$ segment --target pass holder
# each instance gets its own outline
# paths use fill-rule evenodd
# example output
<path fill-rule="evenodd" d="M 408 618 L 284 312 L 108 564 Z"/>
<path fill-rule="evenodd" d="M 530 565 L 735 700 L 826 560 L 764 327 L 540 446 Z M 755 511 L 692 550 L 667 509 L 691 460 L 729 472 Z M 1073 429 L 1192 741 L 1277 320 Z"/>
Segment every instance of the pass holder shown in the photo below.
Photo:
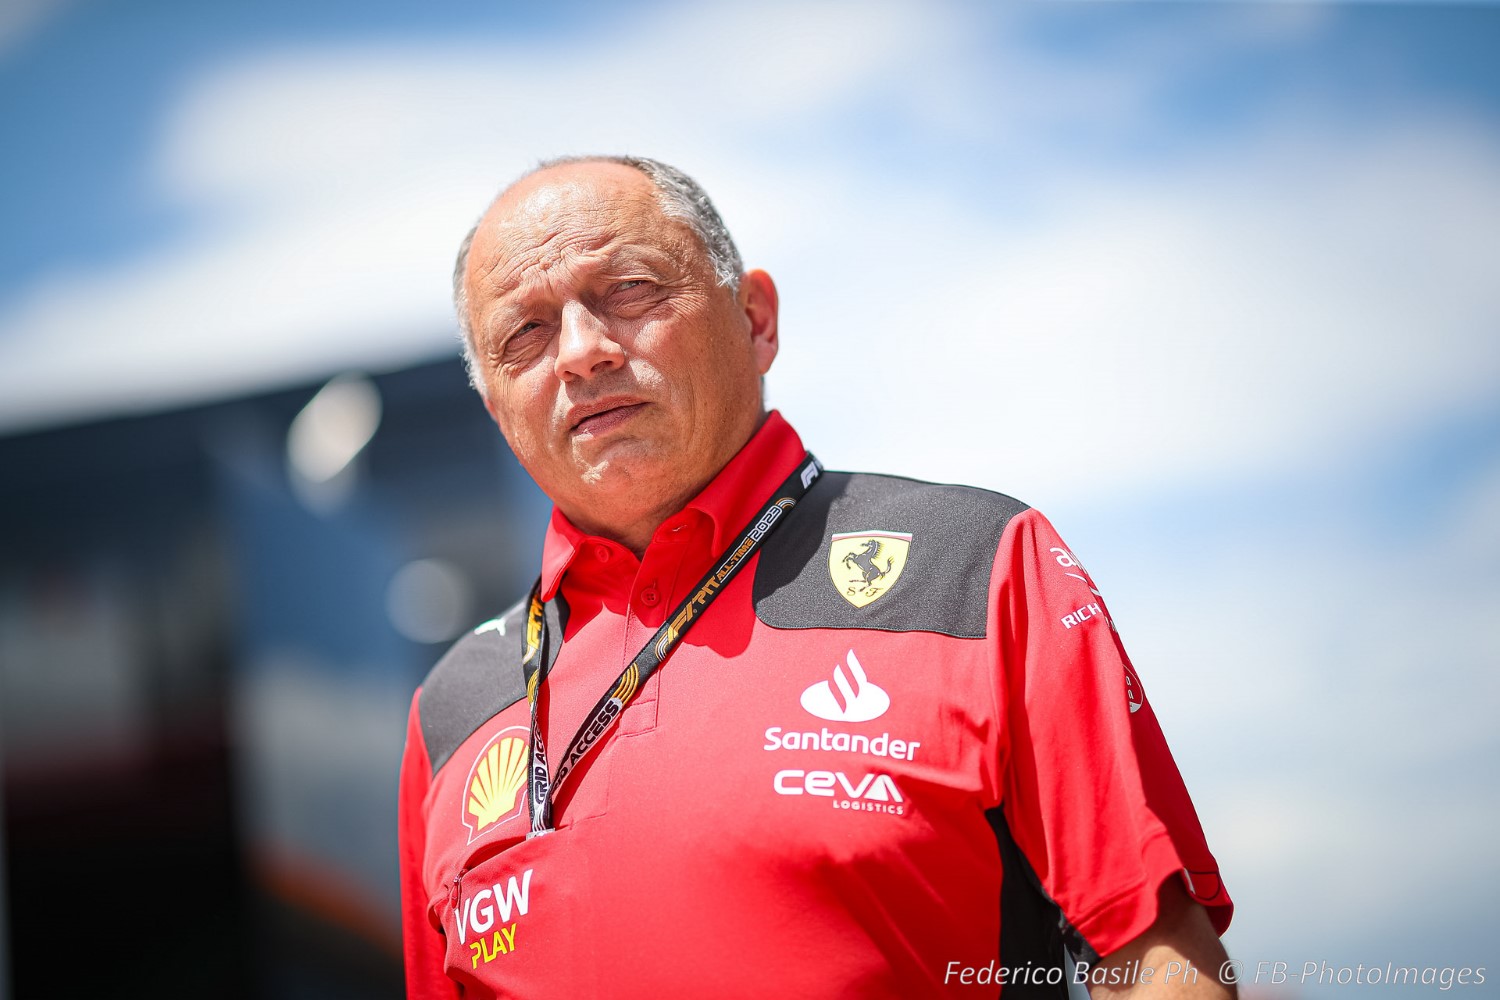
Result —
<path fill-rule="evenodd" d="M 756 516 L 734 536 L 735 540 L 714 562 L 714 567 L 700 580 L 689 596 L 675 607 L 665 621 L 593 707 L 574 736 L 553 776 L 538 723 L 542 686 L 550 669 L 547 648 L 551 639 L 540 594 L 541 580 L 536 581 L 530 593 L 524 638 L 522 667 L 525 678 L 530 720 L 530 753 L 526 793 L 530 823 L 528 840 L 553 831 L 553 808 L 556 792 L 607 733 L 647 681 L 676 648 L 686 633 L 777 527 L 786 519 L 823 472 L 823 467 L 809 451 L 795 470 L 774 492 Z"/>

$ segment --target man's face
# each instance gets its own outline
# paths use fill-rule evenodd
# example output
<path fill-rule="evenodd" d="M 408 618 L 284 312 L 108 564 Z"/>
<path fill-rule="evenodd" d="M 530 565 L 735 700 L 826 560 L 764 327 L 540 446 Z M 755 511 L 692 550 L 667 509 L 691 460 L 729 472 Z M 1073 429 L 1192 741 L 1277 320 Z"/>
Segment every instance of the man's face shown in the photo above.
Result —
<path fill-rule="evenodd" d="M 482 221 L 471 248 L 465 277 L 475 354 L 487 404 L 519 460 L 546 493 L 583 529 L 597 531 L 663 509 L 669 513 L 691 498 L 752 434 L 762 415 L 759 381 L 775 356 L 775 292 L 764 273 L 748 274 L 738 295 L 718 285 L 705 249 L 687 226 L 662 214 L 651 180 L 633 168 L 611 163 L 582 163 L 550 168 L 527 177 L 501 196 Z"/>

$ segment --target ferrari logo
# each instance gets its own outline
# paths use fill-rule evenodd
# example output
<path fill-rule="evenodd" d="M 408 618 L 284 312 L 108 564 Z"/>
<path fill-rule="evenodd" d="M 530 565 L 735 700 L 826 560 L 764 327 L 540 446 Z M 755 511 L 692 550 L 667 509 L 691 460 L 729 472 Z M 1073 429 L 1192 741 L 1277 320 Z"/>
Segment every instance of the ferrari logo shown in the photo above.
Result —
<path fill-rule="evenodd" d="M 862 608 L 879 598 L 895 584 L 905 566 L 912 534 L 880 531 L 833 534 L 829 555 L 829 568 L 831 579 L 843 597 L 856 607 Z"/>

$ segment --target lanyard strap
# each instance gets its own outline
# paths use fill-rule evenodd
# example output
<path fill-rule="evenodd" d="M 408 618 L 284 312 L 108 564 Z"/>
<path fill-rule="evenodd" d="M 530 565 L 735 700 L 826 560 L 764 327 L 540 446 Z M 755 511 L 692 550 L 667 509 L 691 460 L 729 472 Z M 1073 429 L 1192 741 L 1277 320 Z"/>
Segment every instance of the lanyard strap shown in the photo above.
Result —
<path fill-rule="evenodd" d="M 570 743 L 554 777 L 549 777 L 550 770 L 538 723 L 538 707 L 541 685 L 551 667 L 546 652 L 549 639 L 538 579 L 531 592 L 524 640 L 523 667 L 530 713 L 530 765 L 528 776 L 529 837 L 551 831 L 553 795 L 599 742 L 649 678 L 669 656 L 694 623 L 822 474 L 822 466 L 809 451 L 796 471 L 781 484 L 754 519 L 737 534 L 737 541 L 726 550 L 685 600 L 678 605 L 591 710 Z"/>

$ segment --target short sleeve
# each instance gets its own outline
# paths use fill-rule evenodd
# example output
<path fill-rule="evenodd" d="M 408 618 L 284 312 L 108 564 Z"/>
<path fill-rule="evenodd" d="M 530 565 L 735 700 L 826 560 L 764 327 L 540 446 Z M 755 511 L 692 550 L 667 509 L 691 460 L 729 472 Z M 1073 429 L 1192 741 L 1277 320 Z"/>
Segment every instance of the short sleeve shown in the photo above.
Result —
<path fill-rule="evenodd" d="M 403 952 L 408 997 L 418 1000 L 449 1000 L 459 995 L 457 984 L 444 973 L 446 939 L 429 917 L 429 896 L 422 876 L 427 838 L 426 798 L 431 785 L 431 768 L 420 724 L 418 697 L 414 697 L 410 712 L 405 748 L 401 765 L 398 804 L 398 847 L 400 875 Z"/>
<path fill-rule="evenodd" d="M 1220 934 L 1228 925 L 1233 909 L 1192 803 L 1141 684 L 1125 652 L 1104 601 L 1087 572 L 1044 517 L 1030 509 L 1011 519 L 997 552 L 992 591 L 997 604 L 1002 740 L 1002 809 L 1013 838 L 1042 890 L 1062 913 L 1065 934 L 1076 957 L 1091 962 L 1118 949 L 1148 929 L 1156 918 L 1158 889 L 1167 878 L 1179 876 L 1191 896 L 1204 905 Z"/>

